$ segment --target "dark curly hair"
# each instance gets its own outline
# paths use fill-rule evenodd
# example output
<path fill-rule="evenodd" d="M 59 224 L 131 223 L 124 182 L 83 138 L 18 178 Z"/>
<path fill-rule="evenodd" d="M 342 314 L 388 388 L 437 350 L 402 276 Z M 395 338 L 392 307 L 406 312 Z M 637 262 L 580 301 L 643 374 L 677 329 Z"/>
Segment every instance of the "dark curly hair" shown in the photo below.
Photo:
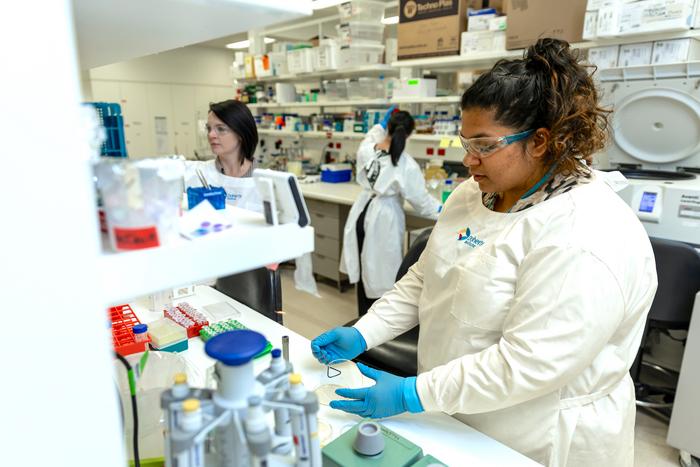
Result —
<path fill-rule="evenodd" d="M 527 49 L 522 59 L 501 60 L 488 72 L 480 76 L 472 86 L 466 90 L 461 99 L 462 110 L 480 108 L 494 111 L 496 121 L 519 131 L 541 128 L 549 130 L 549 141 L 544 163 L 547 168 L 556 163 L 555 172 L 565 174 L 585 174 L 588 170 L 578 159 L 583 159 L 590 165 L 594 153 L 604 148 L 609 136 L 610 128 L 608 118 L 610 111 L 600 106 L 598 93 L 589 70 L 592 66 L 582 64 L 579 51 L 571 49 L 568 42 L 544 37 Z"/>

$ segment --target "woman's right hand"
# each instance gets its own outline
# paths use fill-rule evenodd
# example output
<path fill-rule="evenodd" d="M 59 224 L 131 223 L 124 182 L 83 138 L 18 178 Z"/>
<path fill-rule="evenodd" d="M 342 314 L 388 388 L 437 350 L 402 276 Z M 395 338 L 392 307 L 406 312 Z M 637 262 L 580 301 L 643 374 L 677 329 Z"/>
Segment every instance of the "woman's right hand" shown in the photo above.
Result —
<path fill-rule="evenodd" d="M 368 348 L 365 339 L 357 329 L 353 327 L 337 327 L 318 336 L 311 341 L 311 349 L 314 356 L 320 363 L 327 364 L 340 360 L 350 360 L 356 357 L 362 353 Z"/>
<path fill-rule="evenodd" d="M 389 107 L 389 108 L 385 114 L 381 123 L 380 124 L 386 131 L 388 124 L 392 114 L 396 109 L 397 108 L 395 104 L 394 104 Z"/>

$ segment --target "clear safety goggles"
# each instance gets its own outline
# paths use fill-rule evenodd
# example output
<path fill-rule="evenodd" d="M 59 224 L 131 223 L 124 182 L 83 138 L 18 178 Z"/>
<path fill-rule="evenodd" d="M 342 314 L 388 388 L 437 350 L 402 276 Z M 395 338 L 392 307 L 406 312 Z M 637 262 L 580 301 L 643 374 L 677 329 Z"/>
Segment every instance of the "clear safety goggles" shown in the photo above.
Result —
<path fill-rule="evenodd" d="M 462 146 L 466 152 L 480 159 L 485 158 L 493 154 L 497 151 L 513 143 L 524 139 L 531 135 L 536 130 L 527 130 L 522 132 L 510 135 L 498 137 L 488 137 L 466 138 L 460 134 L 460 139 Z"/>
<path fill-rule="evenodd" d="M 222 136 L 231 132 L 231 129 L 225 125 L 221 125 L 221 124 L 213 126 L 213 127 L 207 124 L 206 123 L 205 128 L 207 135 L 213 130 L 214 130 L 217 135 L 218 136 Z"/>

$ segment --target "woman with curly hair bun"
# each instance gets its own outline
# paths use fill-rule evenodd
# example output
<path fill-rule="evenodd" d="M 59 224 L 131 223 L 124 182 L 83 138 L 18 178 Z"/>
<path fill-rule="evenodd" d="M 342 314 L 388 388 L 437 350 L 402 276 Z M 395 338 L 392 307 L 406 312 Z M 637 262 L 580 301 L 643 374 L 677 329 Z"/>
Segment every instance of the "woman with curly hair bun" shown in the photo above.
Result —
<path fill-rule="evenodd" d="M 367 417 L 385 417 L 403 412 L 443 411 L 547 466 L 631 466 L 633 462 L 635 407 L 634 386 L 628 372 L 636 355 L 657 284 L 655 262 L 648 237 L 635 215 L 606 182 L 605 174 L 590 169 L 591 156 L 606 145 L 609 112 L 599 106 L 599 97 L 588 69 L 565 41 L 543 38 L 527 50 L 523 59 L 500 61 L 463 94 L 461 138 L 465 151 L 464 164 L 470 168 L 473 178 L 459 186 L 446 203 L 421 258 L 399 282 L 377 302 L 353 328 L 335 328 L 312 341 L 312 351 L 321 360 L 351 358 L 420 324 L 417 377 L 403 378 L 360 365 L 363 372 L 378 381 L 374 386 L 361 389 L 339 389 L 337 394 L 353 400 L 333 401 L 330 406 Z"/>

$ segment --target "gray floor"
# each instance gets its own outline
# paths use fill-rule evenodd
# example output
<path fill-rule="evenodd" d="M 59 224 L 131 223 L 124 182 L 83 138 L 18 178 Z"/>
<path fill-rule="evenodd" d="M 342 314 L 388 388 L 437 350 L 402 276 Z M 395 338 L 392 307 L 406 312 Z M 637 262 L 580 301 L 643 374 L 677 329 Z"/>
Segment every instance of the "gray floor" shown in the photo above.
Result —
<path fill-rule="evenodd" d="M 285 313 L 285 325 L 300 334 L 310 339 L 324 331 L 336 326 L 342 325 L 357 316 L 355 292 L 351 287 L 342 294 L 332 283 L 318 282 L 320 299 L 294 289 L 292 270 L 283 270 L 283 301 Z M 636 428 L 635 459 L 635 467 L 669 467 L 678 466 L 678 451 L 668 446 L 665 441 L 667 429 L 667 425 L 648 415 L 638 410 Z"/>

